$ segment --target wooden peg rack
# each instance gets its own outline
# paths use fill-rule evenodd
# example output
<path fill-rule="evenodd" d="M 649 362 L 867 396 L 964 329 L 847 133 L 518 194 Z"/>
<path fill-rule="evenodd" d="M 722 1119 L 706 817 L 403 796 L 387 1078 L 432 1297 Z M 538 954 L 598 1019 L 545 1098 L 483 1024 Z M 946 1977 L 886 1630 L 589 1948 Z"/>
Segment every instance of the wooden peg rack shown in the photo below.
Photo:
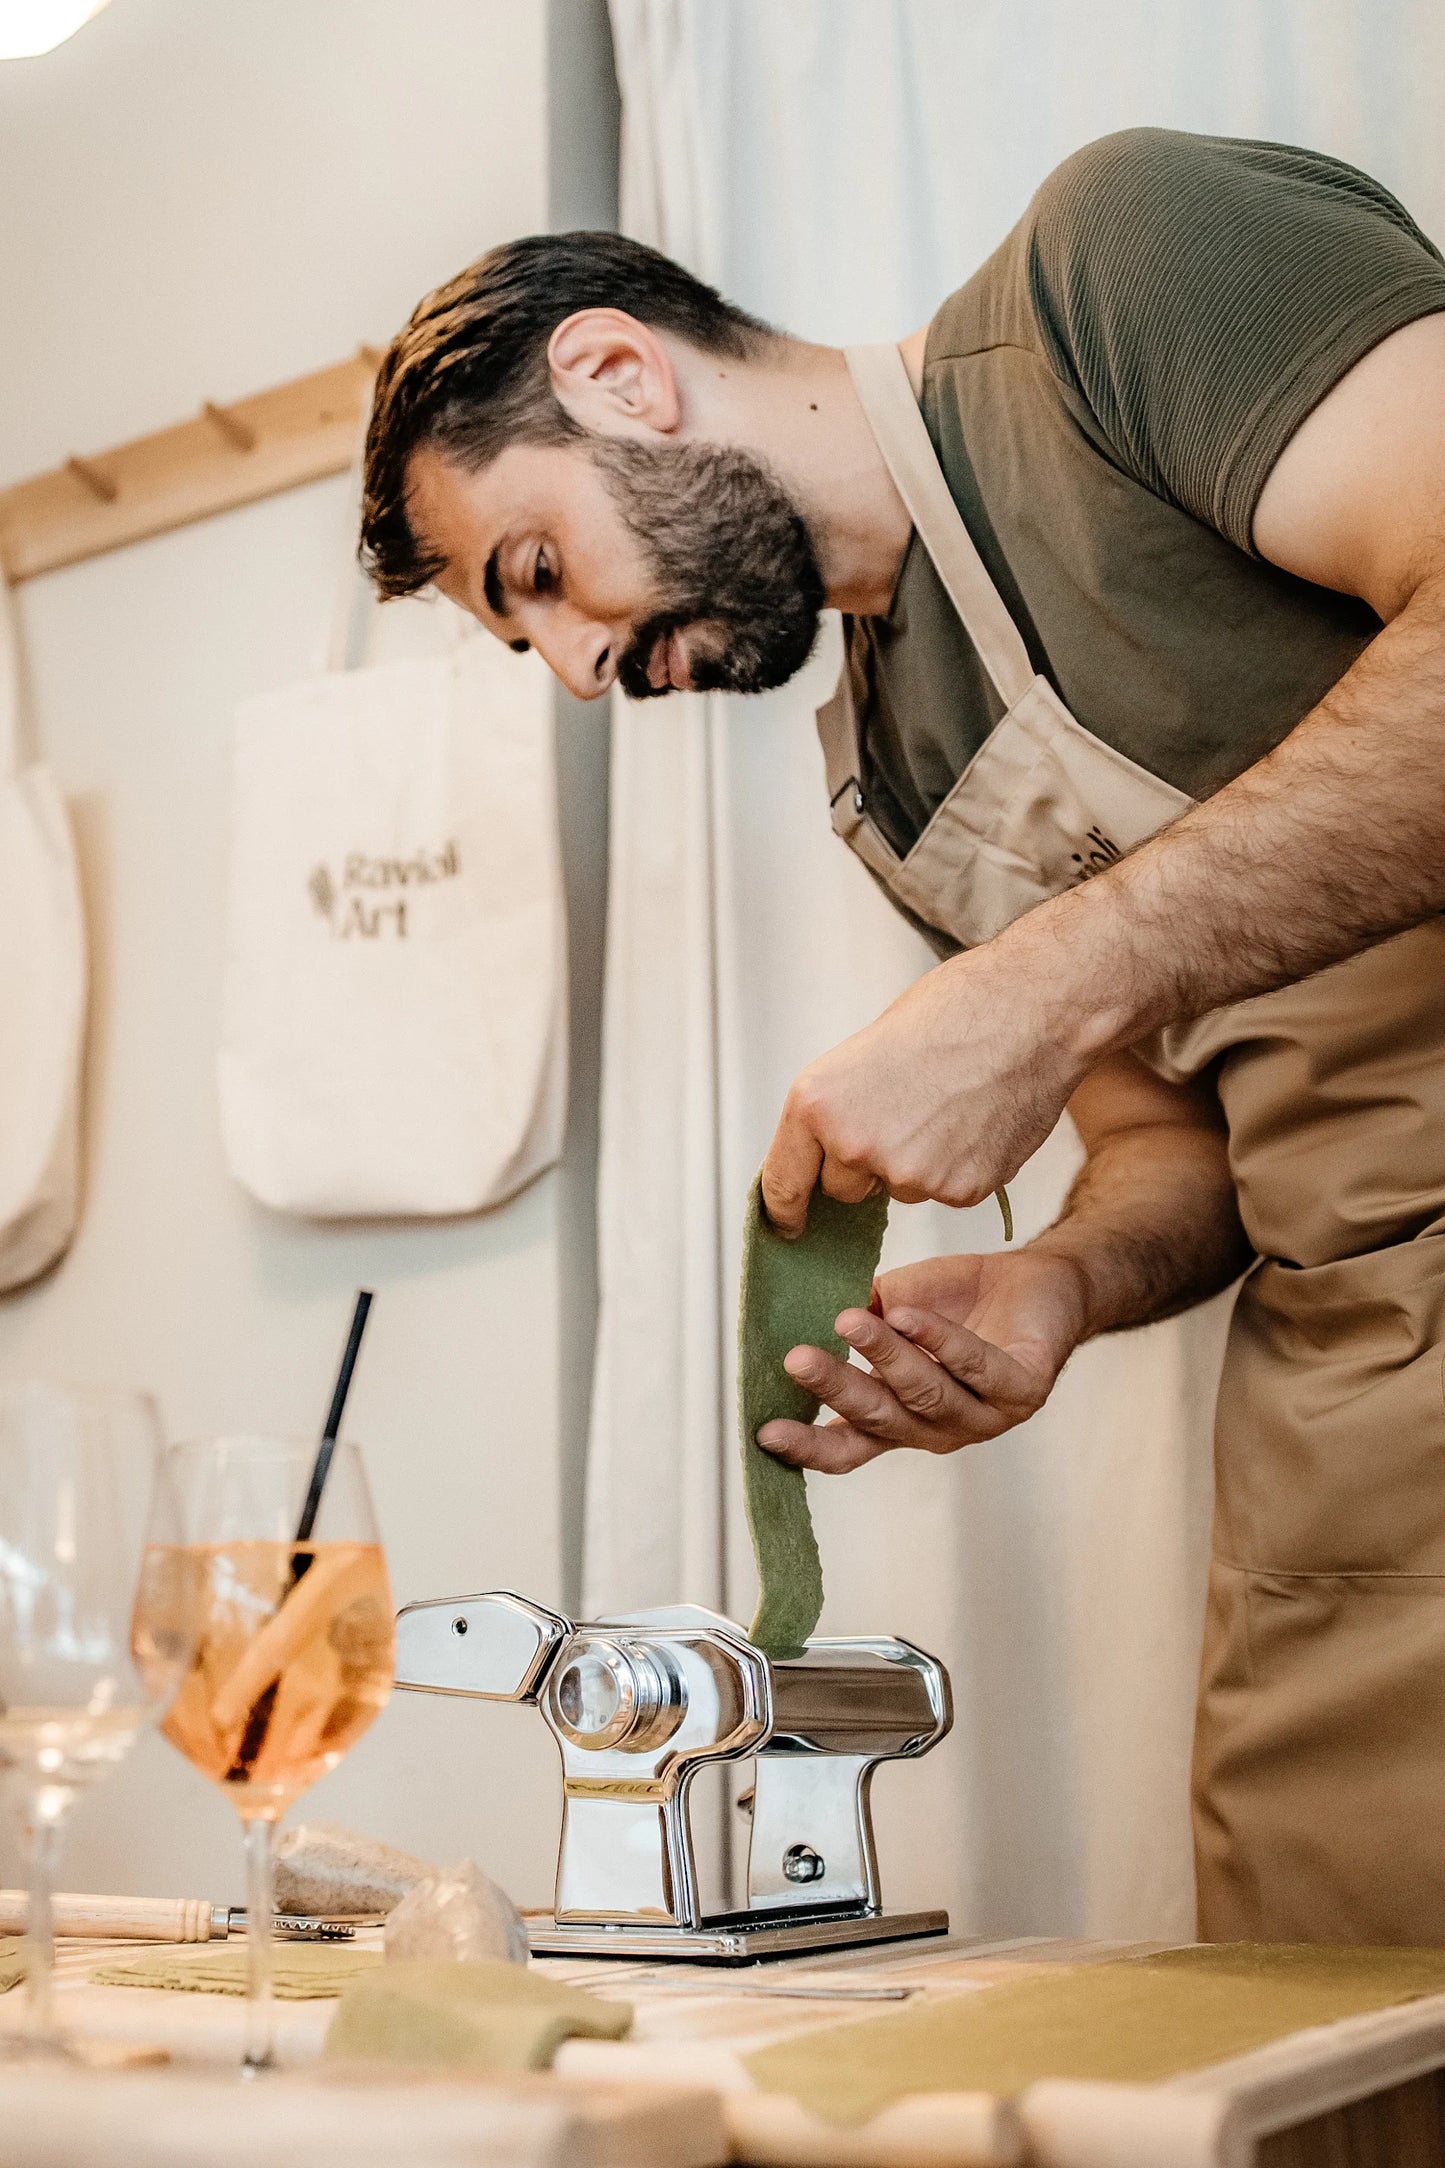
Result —
<path fill-rule="evenodd" d="M 364 346 L 352 359 L 224 406 L 207 400 L 196 418 L 104 452 L 69 458 L 63 465 L 0 490 L 0 566 L 11 584 L 345 470 L 354 459 L 379 354 Z"/>

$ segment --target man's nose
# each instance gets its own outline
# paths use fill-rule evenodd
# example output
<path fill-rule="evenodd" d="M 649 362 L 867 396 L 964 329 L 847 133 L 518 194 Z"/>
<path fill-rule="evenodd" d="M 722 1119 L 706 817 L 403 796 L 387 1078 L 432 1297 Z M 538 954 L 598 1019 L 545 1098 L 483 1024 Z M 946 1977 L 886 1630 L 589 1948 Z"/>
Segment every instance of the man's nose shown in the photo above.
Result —
<path fill-rule="evenodd" d="M 565 623 L 556 621 L 534 643 L 553 672 L 576 698 L 589 701 L 610 689 L 616 678 L 621 645 L 612 627 L 580 618 Z"/>

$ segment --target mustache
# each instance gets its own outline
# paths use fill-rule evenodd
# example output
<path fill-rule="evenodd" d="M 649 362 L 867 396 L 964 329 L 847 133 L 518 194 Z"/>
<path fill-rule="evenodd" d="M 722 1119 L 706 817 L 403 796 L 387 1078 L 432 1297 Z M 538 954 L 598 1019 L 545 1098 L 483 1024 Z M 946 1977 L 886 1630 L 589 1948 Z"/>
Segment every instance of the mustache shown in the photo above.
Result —
<path fill-rule="evenodd" d="M 619 660 L 616 680 L 631 701 L 659 697 L 675 689 L 668 682 L 656 687 L 650 682 L 648 671 L 651 658 L 658 645 L 693 621 L 689 612 L 668 611 L 655 613 L 634 629 Z"/>
<path fill-rule="evenodd" d="M 654 686 L 649 677 L 649 663 L 659 643 L 700 625 L 716 630 L 717 639 L 688 648 L 688 670 L 691 691 L 751 694 L 771 690 L 785 683 L 807 662 L 815 643 L 819 623 L 817 606 L 806 606 L 781 625 L 776 613 L 740 618 L 731 611 L 706 608 L 656 612 L 634 630 L 618 662 L 617 680 L 629 700 L 660 698 L 676 690 L 668 680 Z"/>

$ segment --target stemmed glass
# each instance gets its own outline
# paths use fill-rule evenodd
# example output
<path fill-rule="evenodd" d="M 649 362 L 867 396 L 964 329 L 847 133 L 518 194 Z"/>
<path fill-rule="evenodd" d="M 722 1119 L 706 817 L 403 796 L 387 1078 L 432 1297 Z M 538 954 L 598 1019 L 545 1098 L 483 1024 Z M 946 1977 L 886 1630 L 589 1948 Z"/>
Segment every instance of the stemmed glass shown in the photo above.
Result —
<path fill-rule="evenodd" d="M 273 2064 L 271 1944 L 274 1908 L 272 1839 L 279 1818 L 369 1727 L 389 1697 L 394 1671 L 393 1603 L 361 1459 L 344 1439 L 331 1449 L 314 1525 L 305 1540 L 297 1539 L 317 1463 L 317 1446 L 257 1437 L 231 1437 L 171 1448 L 164 1464 L 180 1509 L 181 1539 L 153 1554 L 137 1612 L 137 1644 L 143 1656 L 194 1630 L 195 1654 L 163 1725 L 165 1737 L 232 1800 L 242 1821 L 247 1867 L 248 1986 L 243 2070 L 254 2073 Z"/>
<path fill-rule="evenodd" d="M 191 1654 L 184 1620 L 175 1620 L 138 1661 L 132 1654 L 132 1616 L 146 1543 L 173 1544 L 180 1534 L 175 1500 L 160 1462 L 161 1432 L 155 1405 L 144 1395 L 73 1390 L 32 1383 L 0 1389 L 0 1786 L 19 1807 L 28 1865 L 27 1994 L 24 2026 L 17 2045 L 28 2053 L 66 2054 L 53 2018 L 53 1886 L 63 1827 L 74 1798 L 124 1757 L 144 1722 L 168 1705 Z"/>

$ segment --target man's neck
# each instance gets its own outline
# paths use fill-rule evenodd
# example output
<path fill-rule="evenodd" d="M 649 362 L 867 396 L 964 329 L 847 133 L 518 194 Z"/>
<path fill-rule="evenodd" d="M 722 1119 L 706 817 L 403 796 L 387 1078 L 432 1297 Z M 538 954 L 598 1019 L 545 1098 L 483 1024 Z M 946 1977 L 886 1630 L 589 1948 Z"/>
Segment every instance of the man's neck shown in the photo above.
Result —
<path fill-rule="evenodd" d="M 881 615 L 889 606 L 911 530 L 911 520 L 893 482 L 863 410 L 841 349 L 780 338 L 755 360 L 741 362 L 677 346 L 672 352 L 683 403 L 685 433 L 694 440 L 733 444 L 762 460 L 783 482 L 806 519 L 822 569 L 829 605 L 854 615 Z"/>

